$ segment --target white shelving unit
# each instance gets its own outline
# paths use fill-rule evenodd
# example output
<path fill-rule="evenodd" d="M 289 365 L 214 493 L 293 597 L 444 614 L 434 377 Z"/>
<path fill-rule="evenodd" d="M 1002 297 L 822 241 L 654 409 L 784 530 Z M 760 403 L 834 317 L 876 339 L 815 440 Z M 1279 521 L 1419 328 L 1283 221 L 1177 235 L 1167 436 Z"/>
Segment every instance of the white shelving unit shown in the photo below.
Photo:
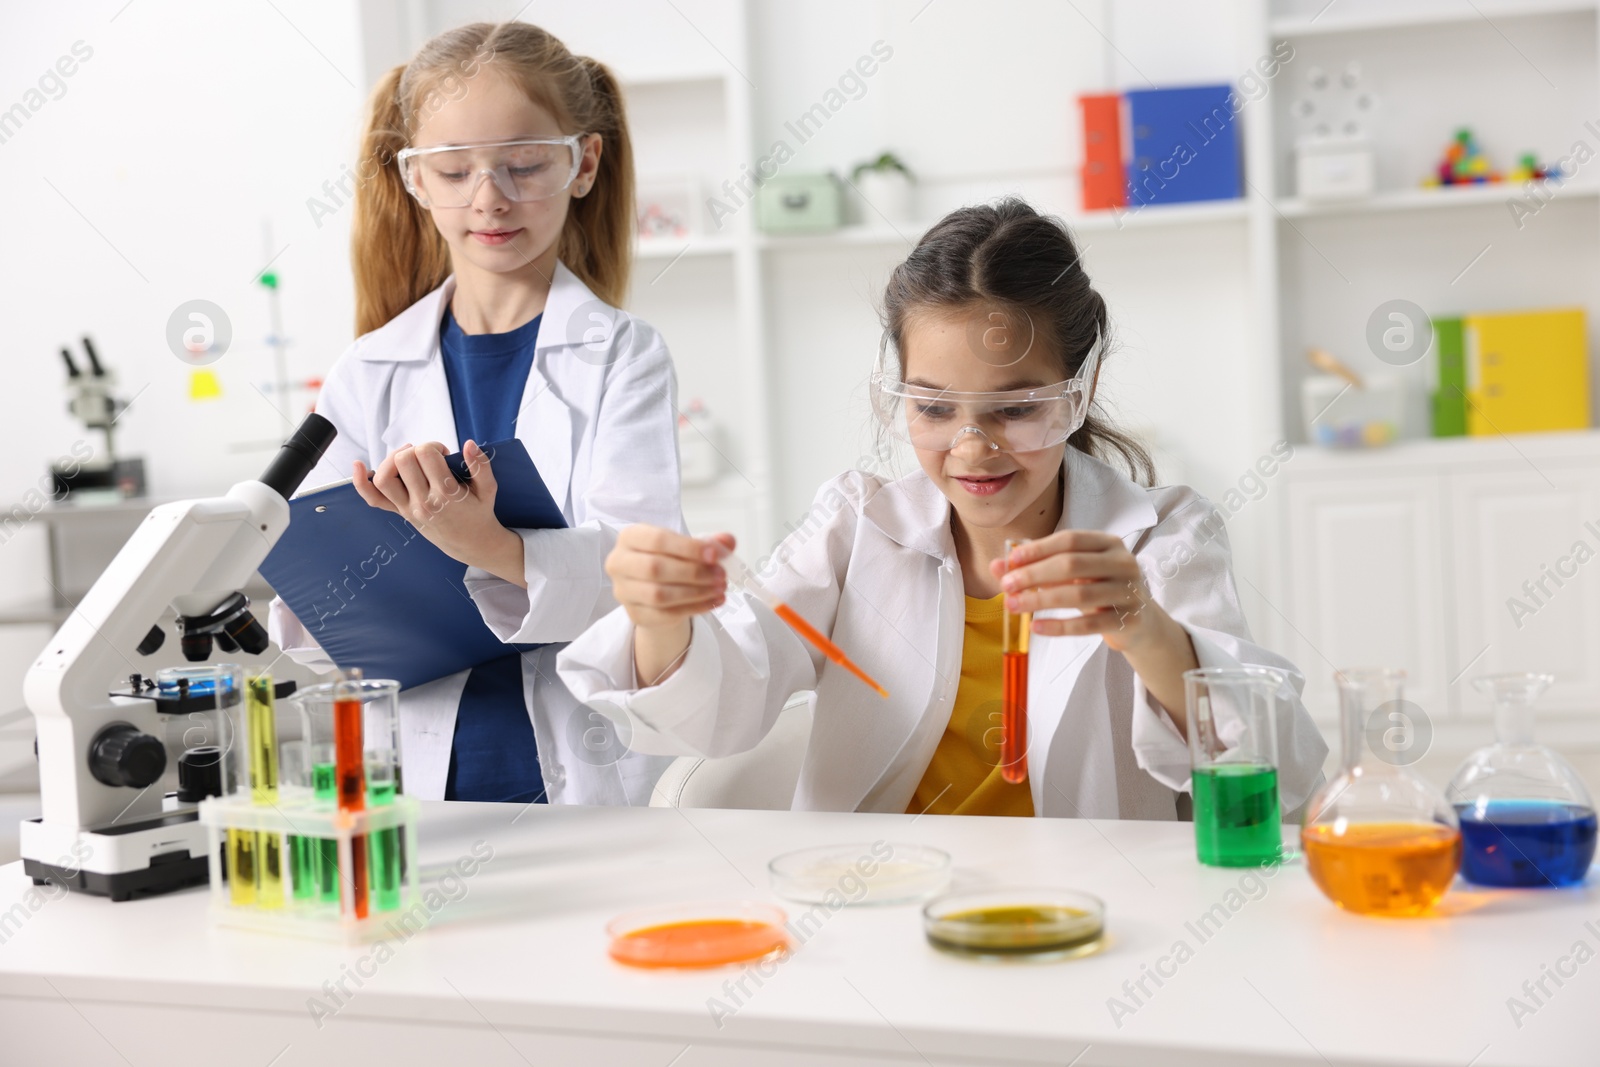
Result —
<path fill-rule="evenodd" d="M 1264 0 L 1255 4 L 1256 49 L 1264 56 L 1286 41 L 1296 54 L 1270 89 L 1270 115 L 1250 129 L 1251 247 L 1264 340 L 1262 363 L 1282 435 L 1303 443 L 1299 397 L 1307 347 L 1324 346 L 1363 372 L 1386 370 L 1402 375 L 1409 393 L 1407 440 L 1389 449 L 1337 454 L 1301 445 L 1274 503 L 1275 530 L 1269 537 L 1268 638 L 1313 676 L 1306 696 L 1316 715 L 1332 718 L 1331 668 L 1378 656 L 1411 672 L 1414 698 L 1444 731 L 1481 743 L 1484 706 L 1467 681 L 1490 670 L 1547 669 L 1562 676 L 1546 707 L 1573 716 L 1559 725 L 1567 741 L 1592 746 L 1600 739 L 1600 687 L 1577 649 L 1600 639 L 1600 594 L 1571 590 L 1529 627 L 1514 627 L 1504 602 L 1522 594 L 1520 582 L 1585 534 L 1579 519 L 1593 503 L 1600 432 L 1427 440 L 1426 399 L 1436 372 L 1431 358 L 1395 371 L 1366 349 L 1368 316 L 1387 299 L 1410 299 L 1434 317 L 1521 307 L 1584 306 L 1589 313 L 1592 353 L 1600 283 L 1600 183 L 1589 166 L 1552 189 L 1536 215 L 1519 220 L 1508 206 L 1526 192 L 1508 184 L 1424 188 L 1420 185 L 1457 127 L 1472 127 L 1494 164 L 1507 169 L 1524 150 L 1546 161 L 1566 155 L 1579 140 L 1600 152 L 1600 139 L 1584 125 L 1600 112 L 1600 12 L 1594 2 L 1391 0 Z M 1335 73 L 1353 60 L 1379 103 L 1369 131 L 1379 167 L 1373 195 L 1346 201 L 1306 201 L 1294 195 L 1291 110 L 1312 68 Z"/>

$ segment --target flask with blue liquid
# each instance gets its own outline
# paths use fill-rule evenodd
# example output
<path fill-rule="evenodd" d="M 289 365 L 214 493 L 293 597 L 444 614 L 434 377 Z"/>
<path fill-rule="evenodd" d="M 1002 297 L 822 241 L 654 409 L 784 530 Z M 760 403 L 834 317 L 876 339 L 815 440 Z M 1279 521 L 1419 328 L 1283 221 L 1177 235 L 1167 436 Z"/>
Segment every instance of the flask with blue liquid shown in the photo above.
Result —
<path fill-rule="evenodd" d="M 1533 706 L 1554 679 L 1550 674 L 1514 672 L 1475 678 L 1473 685 L 1492 699 L 1496 742 L 1473 753 L 1458 770 L 1447 791 L 1459 817 L 1464 849 L 1461 873 L 1468 882 L 1491 887 L 1557 887 L 1583 883 L 1596 850 L 1597 816 L 1590 794 L 1573 768 L 1556 752 L 1534 741 Z"/>

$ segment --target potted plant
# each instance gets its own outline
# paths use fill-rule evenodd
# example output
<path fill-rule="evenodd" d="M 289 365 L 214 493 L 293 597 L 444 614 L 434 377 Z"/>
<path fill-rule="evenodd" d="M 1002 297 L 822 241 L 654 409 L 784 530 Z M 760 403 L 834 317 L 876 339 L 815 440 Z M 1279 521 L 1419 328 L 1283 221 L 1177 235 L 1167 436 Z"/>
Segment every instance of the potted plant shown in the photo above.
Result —
<path fill-rule="evenodd" d="M 893 223 L 909 223 L 914 221 L 913 188 L 914 176 L 904 162 L 891 152 L 885 151 L 874 159 L 859 164 L 852 170 L 852 182 L 866 206 L 863 210 L 865 222 L 870 225 L 883 220 Z"/>

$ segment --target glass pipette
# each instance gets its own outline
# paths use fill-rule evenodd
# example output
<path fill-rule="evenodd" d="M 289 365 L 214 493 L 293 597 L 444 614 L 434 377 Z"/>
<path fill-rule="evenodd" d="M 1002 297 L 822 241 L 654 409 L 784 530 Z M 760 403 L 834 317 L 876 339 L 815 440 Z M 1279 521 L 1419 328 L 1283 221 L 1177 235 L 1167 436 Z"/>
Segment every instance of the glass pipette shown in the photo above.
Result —
<path fill-rule="evenodd" d="M 817 648 L 831 661 L 846 669 L 884 698 L 889 695 L 886 689 L 858 666 L 835 644 L 763 585 L 750 568 L 735 554 L 729 553 L 721 562 L 731 585 L 742 585 L 765 603 L 788 625 Z"/>

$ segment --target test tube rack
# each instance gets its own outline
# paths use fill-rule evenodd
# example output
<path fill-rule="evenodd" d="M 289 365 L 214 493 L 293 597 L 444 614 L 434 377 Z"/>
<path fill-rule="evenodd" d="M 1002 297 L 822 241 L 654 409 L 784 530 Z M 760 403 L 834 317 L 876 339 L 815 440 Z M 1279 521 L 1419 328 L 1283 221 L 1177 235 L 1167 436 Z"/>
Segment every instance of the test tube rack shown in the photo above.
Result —
<path fill-rule="evenodd" d="M 403 795 L 359 811 L 341 810 L 316 799 L 310 790 L 284 790 L 274 805 L 253 804 L 248 792 L 207 799 L 199 805 L 199 819 L 208 832 L 211 903 L 209 911 L 212 924 L 357 945 L 392 935 L 392 923 L 419 904 L 417 828 L 420 803 Z M 253 834 L 260 843 L 277 834 L 283 845 L 277 849 L 277 888 L 271 901 L 261 899 L 262 871 L 256 872 L 254 889 L 241 904 L 228 880 L 230 835 Z M 376 877 L 370 877 L 365 918 L 358 915 L 350 876 L 354 848 L 369 848 L 385 834 L 399 869 L 397 884 L 384 891 Z M 294 860 L 291 838 L 303 839 L 308 854 L 319 858 L 317 875 L 309 875 L 307 865 Z M 337 865 L 330 877 L 323 872 L 321 857 L 337 856 Z"/>

